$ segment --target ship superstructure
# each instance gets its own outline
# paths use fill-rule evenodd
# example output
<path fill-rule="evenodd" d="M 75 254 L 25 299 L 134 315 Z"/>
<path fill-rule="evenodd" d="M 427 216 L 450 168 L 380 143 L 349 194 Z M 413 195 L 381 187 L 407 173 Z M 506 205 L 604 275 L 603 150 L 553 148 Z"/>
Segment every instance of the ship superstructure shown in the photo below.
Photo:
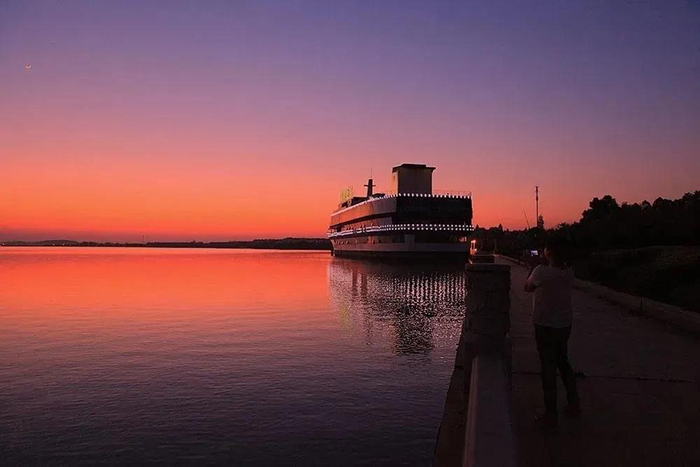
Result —
<path fill-rule="evenodd" d="M 374 193 L 375 184 L 371 178 L 368 183 L 366 196 L 359 197 L 346 190 L 337 211 L 332 212 L 328 235 L 333 245 L 333 253 L 338 256 L 372 256 L 436 258 L 466 260 L 469 253 L 469 235 L 472 231 L 472 203 L 471 194 L 467 192 L 437 192 L 432 189 L 432 174 L 435 168 L 422 164 L 403 164 L 392 168 L 392 191 L 384 193 Z"/>

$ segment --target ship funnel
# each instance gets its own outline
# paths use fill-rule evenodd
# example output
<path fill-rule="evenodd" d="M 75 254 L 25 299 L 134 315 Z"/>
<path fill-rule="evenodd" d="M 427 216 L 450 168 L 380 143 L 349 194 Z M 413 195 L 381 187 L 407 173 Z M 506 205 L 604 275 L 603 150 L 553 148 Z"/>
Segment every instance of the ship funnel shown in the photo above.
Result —
<path fill-rule="evenodd" d="M 436 167 L 430 167 L 424 164 L 405 164 L 394 167 L 392 171 L 392 189 L 396 194 L 404 193 L 432 194 L 432 173 Z"/>
<path fill-rule="evenodd" d="M 368 184 L 367 184 L 363 186 L 367 187 L 367 198 L 371 198 L 373 195 L 373 188 L 376 186 L 373 184 L 373 180 L 371 177 L 368 181 Z"/>

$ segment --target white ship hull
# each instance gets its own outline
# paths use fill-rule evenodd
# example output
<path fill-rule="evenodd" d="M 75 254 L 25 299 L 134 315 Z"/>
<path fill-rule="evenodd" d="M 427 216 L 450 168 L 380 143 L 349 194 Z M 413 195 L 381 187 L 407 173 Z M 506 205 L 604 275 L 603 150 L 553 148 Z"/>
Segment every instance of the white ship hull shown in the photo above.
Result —
<path fill-rule="evenodd" d="M 442 259 L 460 261 L 464 261 L 468 258 L 469 252 L 469 244 L 465 242 L 439 243 L 424 243 L 420 242 L 398 243 L 342 243 L 338 241 L 332 240 L 333 248 L 333 255 L 340 257 L 372 257 L 395 258 L 423 258 Z"/>

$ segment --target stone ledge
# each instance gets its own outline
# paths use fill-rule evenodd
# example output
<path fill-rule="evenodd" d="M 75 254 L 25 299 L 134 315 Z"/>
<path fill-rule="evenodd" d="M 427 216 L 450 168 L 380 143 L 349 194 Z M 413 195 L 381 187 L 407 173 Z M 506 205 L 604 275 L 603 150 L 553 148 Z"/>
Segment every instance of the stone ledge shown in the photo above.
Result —
<path fill-rule="evenodd" d="M 700 314 L 673 305 L 660 302 L 643 297 L 636 296 L 617 291 L 605 286 L 587 281 L 575 279 L 574 287 L 608 301 L 629 310 L 663 322 L 672 324 L 700 334 Z"/>
<path fill-rule="evenodd" d="M 620 292 L 599 284 L 575 278 L 574 287 L 578 289 L 608 301 L 628 310 L 644 315 L 662 322 L 669 323 L 700 334 L 700 313 L 690 311 L 677 306 L 660 302 L 647 298 Z M 507 256 L 497 255 L 498 257 L 514 263 L 524 266 L 521 261 Z"/>
<path fill-rule="evenodd" d="M 512 430 L 510 388 L 511 341 L 508 334 L 510 327 L 510 266 L 490 263 L 469 264 L 466 269 L 467 290 L 465 314 L 453 374 L 448 391 L 442 423 L 439 430 L 433 462 L 433 467 L 460 467 L 464 466 L 497 467 L 514 465 L 516 458 L 514 436 Z M 495 455 L 492 451 L 499 444 L 502 451 Z"/>
<path fill-rule="evenodd" d="M 482 354 L 474 357 L 470 385 L 470 394 L 468 406 L 465 445 L 464 467 L 494 466 L 505 467 L 515 467 L 517 463 L 517 454 L 511 410 L 507 368 L 501 355 L 497 354 Z"/>

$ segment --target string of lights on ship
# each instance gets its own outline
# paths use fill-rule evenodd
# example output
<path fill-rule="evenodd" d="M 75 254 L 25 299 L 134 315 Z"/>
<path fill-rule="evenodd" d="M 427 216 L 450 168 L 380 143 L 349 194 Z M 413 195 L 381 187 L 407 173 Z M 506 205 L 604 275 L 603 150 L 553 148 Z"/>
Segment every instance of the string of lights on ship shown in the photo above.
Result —
<path fill-rule="evenodd" d="M 472 232 L 474 229 L 472 225 L 466 224 L 391 224 L 387 225 L 362 227 L 345 230 L 338 232 L 330 232 L 328 235 L 329 239 L 341 236 L 380 232 L 399 231 L 439 231 L 462 232 Z"/>

